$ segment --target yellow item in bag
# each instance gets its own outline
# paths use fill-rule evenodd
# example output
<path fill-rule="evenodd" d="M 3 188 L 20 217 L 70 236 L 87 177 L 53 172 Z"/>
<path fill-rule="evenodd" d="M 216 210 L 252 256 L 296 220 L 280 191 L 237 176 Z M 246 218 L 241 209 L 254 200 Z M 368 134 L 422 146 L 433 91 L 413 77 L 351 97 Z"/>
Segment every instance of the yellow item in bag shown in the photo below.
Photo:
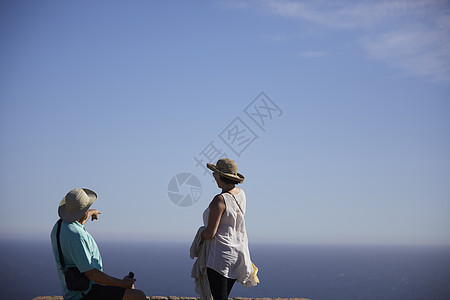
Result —
<path fill-rule="evenodd" d="M 253 280 L 256 284 L 260 282 L 258 277 L 257 276 L 258 268 L 255 266 L 253 262 L 252 263 L 253 271 L 251 275 L 252 279 L 252 282 Z"/>

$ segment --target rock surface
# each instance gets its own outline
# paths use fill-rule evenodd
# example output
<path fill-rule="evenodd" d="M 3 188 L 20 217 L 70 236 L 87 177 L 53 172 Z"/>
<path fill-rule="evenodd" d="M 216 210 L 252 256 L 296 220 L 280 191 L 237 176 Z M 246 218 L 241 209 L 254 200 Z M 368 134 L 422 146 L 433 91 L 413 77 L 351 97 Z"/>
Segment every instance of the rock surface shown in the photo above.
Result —
<path fill-rule="evenodd" d="M 171 296 L 167 297 L 161 296 L 150 296 L 152 297 L 147 297 L 147 299 L 152 300 L 198 300 L 201 298 L 195 297 L 181 297 Z M 249 298 L 239 297 L 236 297 L 232 298 L 228 298 L 231 300 L 309 300 L 311 299 L 303 298 Z M 33 298 L 33 300 L 63 300 L 63 296 L 38 296 L 40 297 Z"/>

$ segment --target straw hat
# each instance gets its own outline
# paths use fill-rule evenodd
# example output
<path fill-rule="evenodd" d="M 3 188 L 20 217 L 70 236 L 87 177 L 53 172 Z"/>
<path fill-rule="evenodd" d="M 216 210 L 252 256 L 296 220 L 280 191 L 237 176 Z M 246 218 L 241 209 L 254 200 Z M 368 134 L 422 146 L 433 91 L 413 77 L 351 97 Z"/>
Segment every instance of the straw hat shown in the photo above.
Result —
<path fill-rule="evenodd" d="M 244 181 L 245 177 L 241 174 L 237 172 L 237 165 L 235 161 L 231 159 L 226 158 L 222 158 L 217 161 L 216 165 L 210 164 L 212 163 L 207 163 L 207 167 L 211 170 L 220 174 L 220 176 L 233 180 L 239 183 L 241 183 Z"/>
<path fill-rule="evenodd" d="M 82 188 L 76 188 L 67 193 L 67 194 L 61 201 L 59 205 L 58 212 L 60 218 L 69 223 L 73 222 L 81 218 L 87 211 L 90 207 L 97 199 L 97 194 L 93 191 L 88 189 Z"/>

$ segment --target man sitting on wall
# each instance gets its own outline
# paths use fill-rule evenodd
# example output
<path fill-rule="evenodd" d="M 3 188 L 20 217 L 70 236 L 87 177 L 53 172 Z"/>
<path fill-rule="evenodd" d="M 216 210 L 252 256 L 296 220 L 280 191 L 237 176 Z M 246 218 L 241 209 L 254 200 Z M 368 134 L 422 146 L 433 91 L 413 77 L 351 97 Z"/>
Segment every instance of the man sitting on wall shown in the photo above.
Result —
<path fill-rule="evenodd" d="M 59 221 L 55 224 L 51 233 L 51 240 L 54 257 L 56 262 L 57 270 L 65 300 L 86 300 L 90 299 L 127 300 L 143 300 L 147 298 L 142 291 L 134 289 L 134 285 L 135 279 L 128 277 L 121 279 L 110 276 L 103 272 L 102 259 L 97 245 L 93 238 L 87 231 L 84 226 L 88 219 L 96 220 L 101 212 L 95 209 L 90 209 L 90 207 L 97 199 L 96 193 L 88 189 L 82 189 L 78 188 L 70 191 L 62 200 L 59 205 L 58 213 L 62 221 Z M 87 277 L 86 281 L 87 285 L 86 289 L 81 291 L 68 289 L 64 272 L 69 267 L 74 267 L 78 268 L 79 272 Z M 59 233 L 59 238 L 60 250 L 58 250 L 58 240 L 57 233 Z M 63 260 L 61 260 L 59 254 L 61 250 Z M 61 263 L 66 267 L 64 271 Z"/>

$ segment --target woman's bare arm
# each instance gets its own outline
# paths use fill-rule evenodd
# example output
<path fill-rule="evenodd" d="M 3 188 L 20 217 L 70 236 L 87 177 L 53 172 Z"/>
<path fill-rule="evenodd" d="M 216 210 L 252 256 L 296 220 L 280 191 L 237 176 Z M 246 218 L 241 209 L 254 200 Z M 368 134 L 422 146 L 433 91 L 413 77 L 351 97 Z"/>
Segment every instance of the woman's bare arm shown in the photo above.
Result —
<path fill-rule="evenodd" d="M 209 207 L 210 209 L 208 223 L 208 225 L 203 233 L 203 237 L 206 239 L 213 239 L 217 231 L 221 218 L 222 215 L 225 211 L 226 207 L 224 199 L 222 195 L 218 195 L 216 196 L 215 196 Z"/>

